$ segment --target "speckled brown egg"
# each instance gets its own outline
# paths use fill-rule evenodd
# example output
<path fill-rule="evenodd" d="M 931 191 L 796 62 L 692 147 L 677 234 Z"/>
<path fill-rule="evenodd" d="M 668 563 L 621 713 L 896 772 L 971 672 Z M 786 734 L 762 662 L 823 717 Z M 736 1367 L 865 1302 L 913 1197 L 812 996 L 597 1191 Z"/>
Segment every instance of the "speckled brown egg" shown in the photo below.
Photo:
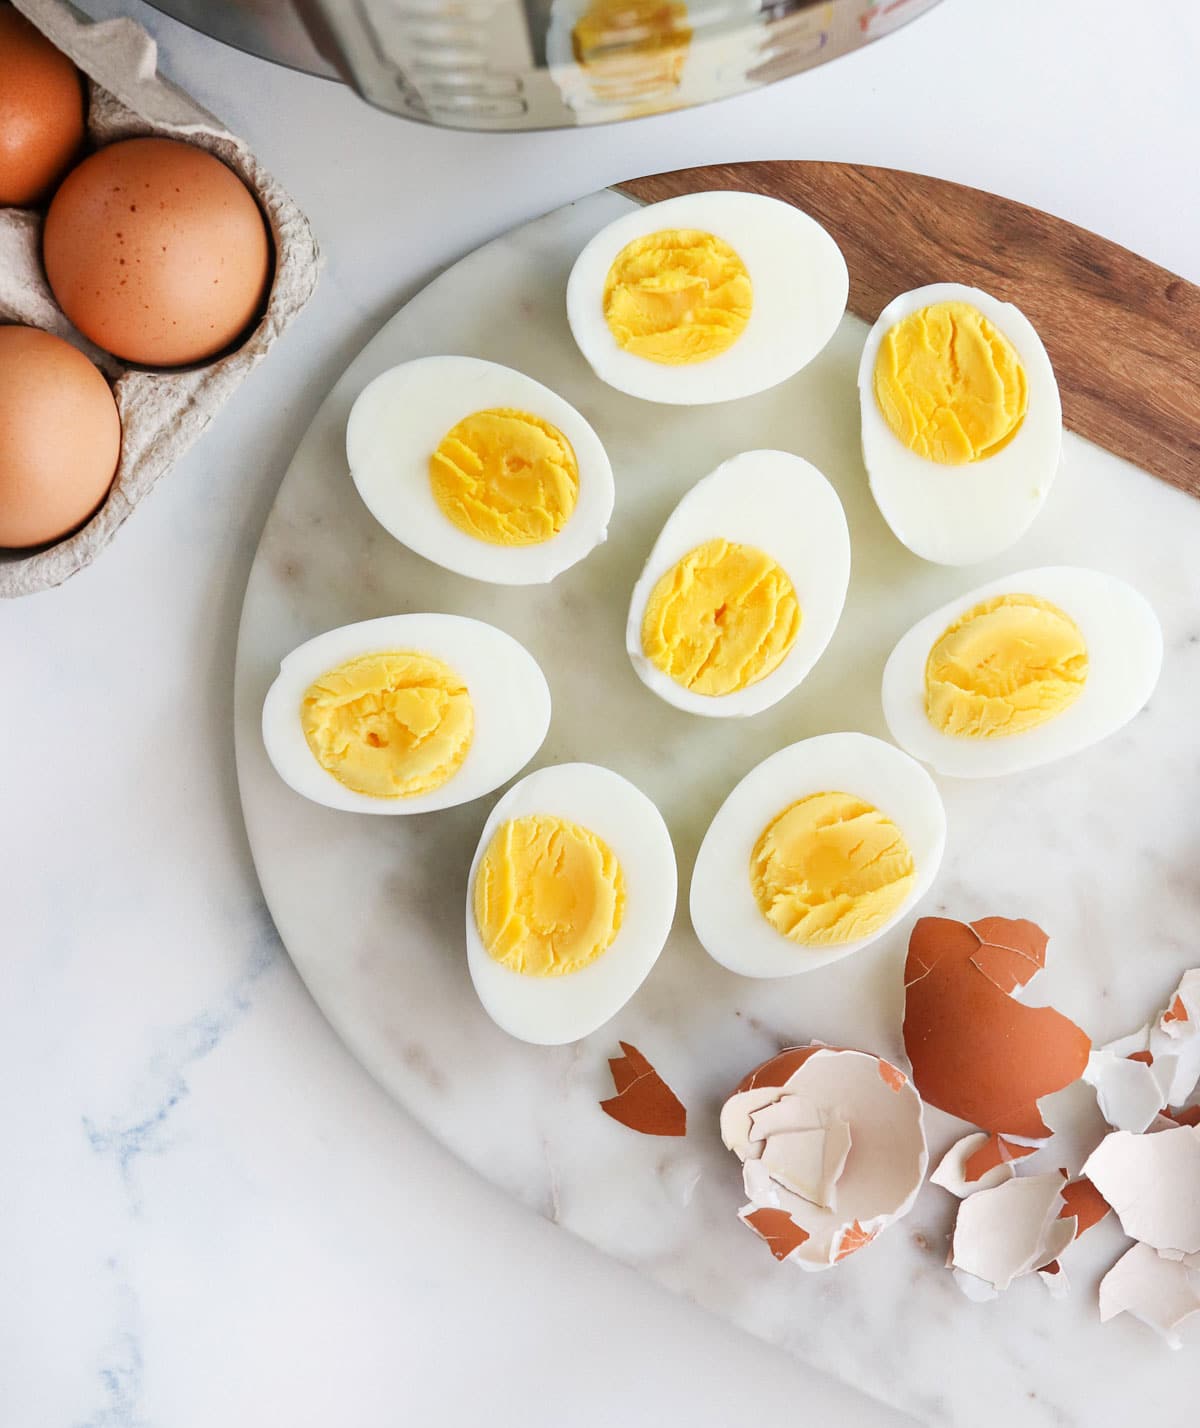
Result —
<path fill-rule="evenodd" d="M 0 548 L 31 548 L 60 538 L 81 524 L 100 506 L 112 482 L 120 456 L 121 426 L 115 400 L 103 375 L 80 351 L 56 336 L 30 327 L 0 326 Z"/>
<path fill-rule="evenodd" d="M 82 78 L 75 66 L 11 5 L 0 3 L 0 206 L 30 207 L 43 201 L 79 152 L 84 138 L 85 93 Z"/>
<path fill-rule="evenodd" d="M 45 224 L 43 252 L 47 276 L 59 304 L 78 329 L 100 347 L 134 364 L 171 367 L 201 362 L 232 346 L 259 313 L 265 298 L 270 266 L 270 243 L 264 219 L 252 195 L 232 171 L 209 152 L 172 139 L 141 138 L 114 143 L 92 155 L 70 173 L 52 200 Z"/>

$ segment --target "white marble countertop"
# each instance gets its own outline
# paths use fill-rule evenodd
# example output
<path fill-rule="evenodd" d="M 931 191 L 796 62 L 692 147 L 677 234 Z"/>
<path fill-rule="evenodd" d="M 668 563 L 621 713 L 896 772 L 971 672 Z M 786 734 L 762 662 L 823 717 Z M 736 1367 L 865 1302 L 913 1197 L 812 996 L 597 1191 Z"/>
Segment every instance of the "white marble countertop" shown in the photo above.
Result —
<path fill-rule="evenodd" d="M 315 405 L 365 339 L 437 268 L 512 224 L 629 173 L 722 159 L 789 156 L 853 159 L 930 171 L 1053 209 L 1200 281 L 1200 194 L 1195 183 L 1200 17 L 1186 0 L 1160 0 L 1154 29 L 1135 28 L 1134 7 L 1108 0 L 1081 8 L 1013 0 L 990 32 L 969 0 L 951 0 L 902 35 L 805 77 L 716 108 L 590 133 L 484 138 L 424 131 L 375 114 L 335 86 L 269 68 L 196 37 L 131 0 L 84 0 L 94 15 L 132 11 L 160 36 L 164 69 L 245 136 L 312 217 L 329 263 L 313 306 L 98 563 L 59 591 L 0 608 L 4 680 L 3 873 L 7 991 L 0 1014 L 0 1114 L 8 1150 L 0 1177 L 0 1421 L 15 1428 L 211 1428 L 212 1424 L 518 1423 L 532 1428 L 670 1422 L 705 1428 L 736 1422 L 749 1398 L 771 1420 L 830 1415 L 861 1425 L 901 1420 L 679 1303 L 487 1190 L 397 1111 L 344 1051 L 307 996 L 271 929 L 248 858 L 234 783 L 230 721 L 234 633 L 249 561 L 276 485 Z"/>

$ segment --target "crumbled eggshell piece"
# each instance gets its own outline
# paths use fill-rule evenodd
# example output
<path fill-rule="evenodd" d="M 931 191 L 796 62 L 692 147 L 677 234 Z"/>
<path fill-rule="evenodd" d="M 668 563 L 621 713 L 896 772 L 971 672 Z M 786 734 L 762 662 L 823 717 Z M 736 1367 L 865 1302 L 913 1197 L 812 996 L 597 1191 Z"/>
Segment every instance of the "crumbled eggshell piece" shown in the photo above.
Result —
<path fill-rule="evenodd" d="M 878 350 L 874 375 L 875 398 L 890 428 L 903 445 L 918 455 L 943 465 L 960 465 L 988 458 L 1008 444 L 1020 429 L 1028 404 L 1028 383 L 1020 358 L 1011 343 L 978 309 L 962 301 L 944 301 L 916 310 L 897 322 L 885 335 Z"/>
<path fill-rule="evenodd" d="M 517 972 L 537 978 L 572 974 L 596 961 L 611 945 L 621 927 L 625 902 L 625 880 L 621 866 L 610 847 L 592 831 L 560 817 L 532 815 L 507 821 L 498 828 L 481 861 L 474 885 L 474 911 L 482 943 L 492 959 Z"/>
<path fill-rule="evenodd" d="M 574 510 L 579 490 L 579 468 L 571 443 L 555 425 L 531 413 L 512 409 L 493 409 L 474 412 L 460 420 L 441 440 L 429 463 L 431 487 L 439 508 L 461 530 L 483 541 L 502 546 L 523 546 L 547 541 L 561 530 Z"/>
<path fill-rule="evenodd" d="M 1030 1148 L 1014 1144 L 1001 1137 L 983 1132 L 977 1132 L 964 1137 L 949 1148 L 930 1177 L 930 1182 L 946 1189 L 960 1199 L 980 1190 L 993 1188 L 1013 1178 L 1016 1173 L 1015 1160 L 1032 1152 Z"/>
<path fill-rule="evenodd" d="M 1088 650 L 1078 627 L 1070 617 L 1048 601 L 1029 595 L 1007 593 L 976 605 L 947 628 L 930 650 L 925 669 L 926 711 L 931 723 L 944 734 L 968 738 L 991 738 L 1023 733 L 1058 716 L 1081 695 L 1088 675 Z"/>
<path fill-rule="evenodd" d="M 742 334 L 750 317 L 753 301 L 751 280 L 742 259 L 728 243 L 712 233 L 691 229 L 666 229 L 633 239 L 617 255 L 608 272 L 603 293 L 603 315 L 620 349 L 655 363 L 676 366 L 707 361 L 730 348 Z"/>
<path fill-rule="evenodd" d="M 474 736 L 474 709 L 465 683 L 447 663 L 430 655 L 412 651 L 388 651 L 362 655 L 337 666 L 312 683 L 303 696 L 300 714 L 304 736 L 316 760 L 343 785 L 359 793 L 378 798 L 403 798 L 427 793 L 447 782 L 463 764 Z"/>
<path fill-rule="evenodd" d="M 965 1197 L 960 1204 L 952 1239 L 951 1266 L 1002 1292 L 1013 1280 L 1052 1259 L 1062 1247 L 1063 1230 L 1055 1225 L 1063 1204 L 1063 1177 L 1055 1171 L 1040 1175 L 1020 1176 Z"/>
<path fill-rule="evenodd" d="M 602 1110 L 613 1119 L 640 1134 L 675 1137 L 686 1135 L 687 1114 L 684 1106 L 643 1053 L 628 1042 L 620 1041 L 621 1055 L 608 1060 L 616 1095 L 599 1103 Z"/>
<path fill-rule="evenodd" d="M 893 916 L 909 894 L 916 878 L 913 856 L 901 830 L 877 808 L 852 794 L 832 791 L 805 796 L 779 813 L 763 831 L 751 854 L 750 875 L 755 900 L 767 921 L 786 937 L 803 946 L 828 946 L 868 937 Z"/>
<path fill-rule="evenodd" d="M 685 688 L 702 695 L 721 696 L 749 687 L 777 669 L 794 645 L 803 618 L 792 583 L 784 569 L 768 553 L 744 544 L 714 538 L 691 550 L 658 580 L 647 602 L 642 625 L 643 651 L 655 666 Z"/>
<path fill-rule="evenodd" d="M 1178 1125 L 1146 1134 L 1116 1131 L 1106 1137 L 1084 1165 L 1084 1173 L 1117 1215 L 1126 1234 L 1159 1250 L 1191 1254 L 1200 1253 L 1200 1127 Z"/>
<path fill-rule="evenodd" d="M 1029 982 L 1045 965 L 1047 934 L 1027 920 L 992 917 L 968 924 L 945 918 L 924 917 L 913 928 L 905 970 L 904 1042 L 918 1090 L 927 1103 L 1004 1136 L 1037 1139 L 1050 1134 L 1038 1108 L 1039 1099 L 1072 1084 L 1083 1073 L 1091 1047 L 1088 1035 L 1054 1008 L 1025 1005 L 1011 993 Z"/>
<path fill-rule="evenodd" d="M 1200 1311 L 1200 1268 L 1193 1269 L 1186 1262 L 1164 1257 L 1144 1243 L 1136 1243 L 1123 1255 L 1102 1279 L 1099 1289 L 1099 1316 L 1102 1323 L 1126 1311 L 1160 1334 L 1172 1349 L 1178 1350 L 1182 1345 L 1178 1330 L 1185 1320 Z"/>
<path fill-rule="evenodd" d="M 872 1054 L 815 1044 L 778 1053 L 743 1080 L 721 1110 L 720 1129 L 723 1142 L 743 1163 L 743 1183 L 749 1200 L 738 1216 L 768 1244 L 777 1259 L 787 1259 L 809 1270 L 825 1269 L 867 1244 L 911 1207 L 920 1186 L 927 1161 L 920 1100 L 905 1074 Z"/>

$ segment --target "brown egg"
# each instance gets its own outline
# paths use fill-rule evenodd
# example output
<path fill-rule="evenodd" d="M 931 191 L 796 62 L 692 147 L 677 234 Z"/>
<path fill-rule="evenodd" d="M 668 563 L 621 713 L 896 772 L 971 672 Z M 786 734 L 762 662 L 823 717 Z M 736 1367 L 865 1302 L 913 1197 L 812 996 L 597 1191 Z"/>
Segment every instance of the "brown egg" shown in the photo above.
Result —
<path fill-rule="evenodd" d="M 80 149 L 84 136 L 85 95 L 83 81 L 75 66 L 11 5 L 0 3 L 0 206 L 32 206 L 47 198 Z"/>
<path fill-rule="evenodd" d="M 121 429 L 115 400 L 102 374 L 82 353 L 61 339 L 35 328 L 0 326 L 0 548 L 28 548 L 61 538 L 85 521 L 101 504 L 112 482 L 120 455 Z"/>
<path fill-rule="evenodd" d="M 266 226 L 252 195 L 232 171 L 207 151 L 173 140 L 142 137 L 104 147 L 75 168 L 59 188 L 47 214 L 43 240 L 44 267 L 57 300 L 75 326 L 100 347 L 128 361 L 151 366 L 178 366 L 204 361 L 230 346 L 256 317 L 264 301 L 270 268 L 270 246 Z"/>

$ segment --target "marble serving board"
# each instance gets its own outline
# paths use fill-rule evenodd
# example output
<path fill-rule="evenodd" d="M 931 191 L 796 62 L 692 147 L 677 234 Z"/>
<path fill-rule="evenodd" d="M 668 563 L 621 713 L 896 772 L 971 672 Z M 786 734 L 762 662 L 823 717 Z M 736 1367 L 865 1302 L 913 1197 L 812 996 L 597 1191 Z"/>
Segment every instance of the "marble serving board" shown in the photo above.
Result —
<path fill-rule="evenodd" d="M 940 780 L 950 822 L 947 857 L 923 913 L 1028 915 L 1051 932 L 1050 967 L 1036 988 L 1101 1040 L 1126 1031 L 1160 1006 L 1182 968 L 1200 961 L 1200 804 L 1194 695 L 1200 686 L 1200 503 L 1071 434 L 1059 478 L 1036 526 L 1003 557 L 971 570 L 941 569 L 913 558 L 890 534 L 870 499 L 859 450 L 855 373 L 866 326 L 849 315 L 827 350 L 800 376 L 763 396 L 708 409 L 663 408 L 627 398 L 598 383 L 571 342 L 563 306 L 568 269 L 585 240 L 634 202 L 610 190 L 551 214 L 481 249 L 442 275 L 389 322 L 332 389 L 300 444 L 264 531 L 246 593 L 237 658 L 236 753 L 247 829 L 264 892 L 286 946 L 315 999 L 357 1057 L 430 1132 L 502 1190 L 662 1284 L 924 1422 L 957 1425 L 1183 1423 L 1184 1387 L 1195 1384 L 1195 1347 L 1175 1355 L 1130 1318 L 1098 1324 L 1095 1284 L 1127 1242 L 1109 1218 L 1066 1256 L 1073 1294 L 1056 1303 L 1033 1276 L 993 1304 L 969 1304 L 943 1266 L 955 1201 L 927 1185 L 909 1217 L 857 1256 L 823 1275 L 776 1263 L 737 1220 L 741 1176 L 717 1137 L 718 1105 L 743 1073 L 782 1045 L 817 1038 L 901 1059 L 902 964 L 912 917 L 863 954 L 810 974 L 779 981 L 740 980 L 708 959 L 688 925 L 686 890 L 703 829 L 735 781 L 778 746 L 817 733 L 848 728 L 886 737 L 878 692 L 885 655 L 910 622 L 955 594 L 1003 573 L 1049 562 L 1093 565 L 1129 579 L 1155 603 L 1166 632 L 1165 674 L 1149 707 L 1117 737 L 1048 770 L 986 782 Z M 467 973 L 462 929 L 468 864 L 494 798 L 424 817 L 375 818 L 334 812 L 302 800 L 273 775 L 260 742 L 260 705 L 284 653 L 316 633 L 353 620 L 422 609 L 481 616 L 522 640 L 546 670 L 555 705 L 548 738 L 533 766 L 580 758 L 612 766 L 658 802 L 675 840 L 682 891 L 672 936 L 648 982 L 608 1026 L 574 1046 L 541 1049 L 509 1039 L 481 1011 Z M 463 353 L 509 364 L 560 390 L 595 426 L 613 458 L 618 500 L 607 543 L 548 587 L 493 588 L 440 570 L 395 543 L 368 515 L 348 476 L 342 439 L 351 402 L 367 382 L 394 363 L 433 353 Z M 766 445 L 795 451 L 817 464 L 840 491 L 853 537 L 853 570 L 845 613 L 828 651 L 798 692 L 751 721 L 697 719 L 661 703 L 633 675 L 623 644 L 628 595 L 661 523 L 693 481 L 739 450 Z M 634 1135 L 599 1112 L 620 1037 L 650 1057 L 690 1109 L 687 1138 L 663 1141 Z M 935 1157 L 966 1128 L 933 1111 L 927 1123 Z"/>

